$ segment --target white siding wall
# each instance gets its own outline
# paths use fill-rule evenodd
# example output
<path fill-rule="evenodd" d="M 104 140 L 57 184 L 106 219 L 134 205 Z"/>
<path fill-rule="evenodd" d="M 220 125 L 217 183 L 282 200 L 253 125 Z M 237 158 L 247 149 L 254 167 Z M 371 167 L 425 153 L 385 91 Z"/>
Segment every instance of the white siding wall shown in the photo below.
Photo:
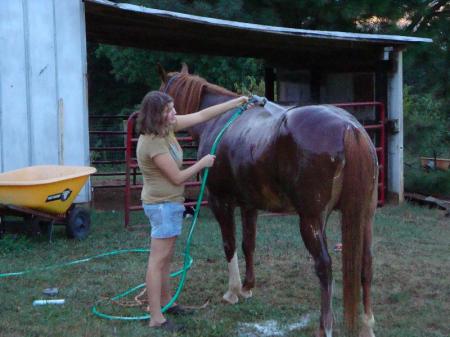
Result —
<path fill-rule="evenodd" d="M 87 104 L 86 75 L 87 70 L 84 7 L 81 0 L 0 0 L 0 171 L 3 172 L 32 165 L 47 164 L 74 165 L 89 165 L 88 117 Z M 88 184 L 80 193 L 77 202 L 89 201 L 90 196 Z"/>

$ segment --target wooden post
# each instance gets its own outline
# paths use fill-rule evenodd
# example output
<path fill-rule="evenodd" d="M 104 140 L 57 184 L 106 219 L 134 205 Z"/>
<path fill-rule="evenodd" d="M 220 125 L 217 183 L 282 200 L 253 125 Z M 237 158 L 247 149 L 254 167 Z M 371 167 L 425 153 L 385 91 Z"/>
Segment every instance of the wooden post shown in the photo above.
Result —
<path fill-rule="evenodd" d="M 398 120 L 398 132 L 389 135 L 389 139 L 387 144 L 388 152 L 388 190 L 393 200 L 401 203 L 404 199 L 404 182 L 403 173 L 404 169 L 403 164 L 403 81 L 402 58 L 402 51 L 393 51 L 392 56 L 395 66 L 393 72 L 388 75 L 387 84 L 388 82 L 388 91 L 387 95 L 388 101 L 388 107 L 387 112 L 388 120 Z"/>

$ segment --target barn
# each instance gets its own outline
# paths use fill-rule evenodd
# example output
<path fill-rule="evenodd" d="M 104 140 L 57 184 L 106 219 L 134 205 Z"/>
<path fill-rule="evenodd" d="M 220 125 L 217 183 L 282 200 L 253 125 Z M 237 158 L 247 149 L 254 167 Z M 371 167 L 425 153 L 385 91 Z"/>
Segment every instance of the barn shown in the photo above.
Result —
<path fill-rule="evenodd" d="M 2 54 L 0 61 L 0 172 L 38 164 L 90 165 L 88 106 L 88 87 L 86 45 L 87 41 L 170 52 L 185 52 L 201 54 L 264 59 L 265 69 L 266 97 L 287 104 L 340 104 L 351 111 L 366 125 L 376 145 L 381 168 L 380 192 L 388 200 L 399 202 L 403 201 L 403 152 L 402 53 L 409 44 L 431 42 L 430 39 L 412 37 L 308 30 L 268 26 L 208 18 L 101 0 L 22 0 L 2 0 L 0 4 L 0 43 Z M 90 186 L 86 186 L 78 197 L 77 202 L 90 201 Z"/>

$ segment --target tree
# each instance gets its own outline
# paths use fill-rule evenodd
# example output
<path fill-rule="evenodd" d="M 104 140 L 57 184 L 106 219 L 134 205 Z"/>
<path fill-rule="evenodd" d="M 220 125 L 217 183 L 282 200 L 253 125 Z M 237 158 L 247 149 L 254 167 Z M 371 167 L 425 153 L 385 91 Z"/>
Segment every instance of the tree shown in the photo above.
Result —
<path fill-rule="evenodd" d="M 449 99 L 448 92 L 449 92 L 450 52 L 448 48 L 450 29 L 450 4 L 446 1 L 434 1 L 427 1 L 408 11 L 409 24 L 405 28 L 406 33 L 414 33 L 419 35 L 433 38 L 433 44 L 429 45 L 421 45 L 411 49 L 406 55 L 405 60 L 405 68 L 408 70 L 405 75 L 406 83 L 411 86 L 414 93 L 432 92 L 435 97 L 444 100 L 447 111 L 447 115 L 450 119 Z"/>

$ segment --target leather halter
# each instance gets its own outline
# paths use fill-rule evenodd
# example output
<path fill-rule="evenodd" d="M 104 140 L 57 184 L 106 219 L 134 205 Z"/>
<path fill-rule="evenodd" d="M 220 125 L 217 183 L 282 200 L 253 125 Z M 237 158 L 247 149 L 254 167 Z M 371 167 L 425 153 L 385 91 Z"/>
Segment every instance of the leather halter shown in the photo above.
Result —
<path fill-rule="evenodd" d="M 167 93 L 168 89 L 174 80 L 180 76 L 182 74 L 179 74 L 172 76 L 167 83 L 163 91 L 163 93 Z"/>

